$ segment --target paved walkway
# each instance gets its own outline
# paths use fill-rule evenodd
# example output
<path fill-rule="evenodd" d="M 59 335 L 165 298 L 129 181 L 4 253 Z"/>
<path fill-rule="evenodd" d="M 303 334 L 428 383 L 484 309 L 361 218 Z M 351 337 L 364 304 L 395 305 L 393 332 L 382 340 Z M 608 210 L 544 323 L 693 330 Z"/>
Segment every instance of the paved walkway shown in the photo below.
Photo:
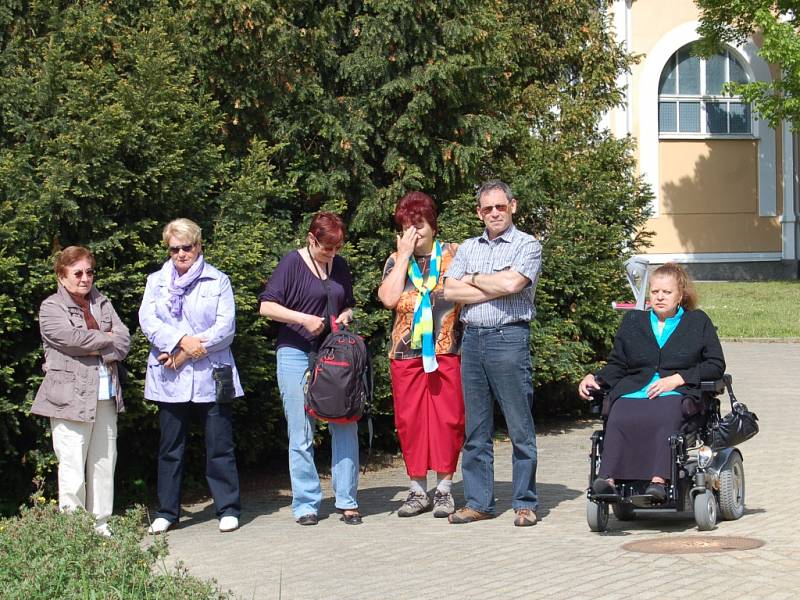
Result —
<path fill-rule="evenodd" d="M 292 519 L 289 492 L 277 490 L 267 495 L 246 494 L 241 530 L 221 535 L 208 503 L 189 507 L 181 527 L 169 533 L 170 564 L 179 559 L 197 576 L 212 577 L 244 599 L 382 599 L 647 598 L 797 598 L 800 594 L 800 549 L 798 517 L 800 510 L 800 445 L 797 440 L 799 392 L 793 381 L 800 368 L 800 344 L 728 343 L 723 346 L 738 397 L 759 415 L 762 433 L 743 446 L 747 486 L 747 513 L 738 521 L 721 523 L 711 535 L 748 536 L 766 541 L 760 549 L 712 554 L 661 555 L 633 553 L 620 548 L 624 542 L 681 535 L 700 536 L 690 515 L 653 517 L 625 523 L 610 518 L 608 533 L 592 534 L 585 523 L 585 491 L 590 434 L 596 423 L 586 422 L 539 432 L 538 488 L 541 496 L 540 524 L 532 528 L 514 528 L 510 503 L 510 444 L 496 444 L 498 519 L 455 527 L 428 514 L 400 520 L 395 513 L 404 495 L 406 479 L 402 468 L 389 468 L 361 477 L 359 498 L 366 522 L 360 527 L 345 526 L 334 514 L 329 485 L 320 525 L 300 528 Z M 460 481 L 455 486 L 457 501 L 464 497 Z"/>

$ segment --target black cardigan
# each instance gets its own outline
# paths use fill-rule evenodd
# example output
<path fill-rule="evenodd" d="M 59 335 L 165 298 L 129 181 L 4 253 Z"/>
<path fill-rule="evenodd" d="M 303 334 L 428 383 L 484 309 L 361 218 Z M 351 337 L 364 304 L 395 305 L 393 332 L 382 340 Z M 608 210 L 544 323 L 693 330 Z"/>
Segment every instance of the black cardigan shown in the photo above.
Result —
<path fill-rule="evenodd" d="M 686 384 L 679 387 L 675 391 L 698 400 L 701 395 L 699 385 L 702 380 L 712 380 L 721 378 L 725 371 L 725 361 L 715 327 L 707 315 L 702 310 L 685 310 L 678 325 L 661 349 L 652 331 L 650 311 L 633 310 L 625 314 L 615 338 L 614 345 L 606 365 L 595 375 L 599 383 L 610 388 L 609 400 L 613 403 L 617 398 L 641 389 L 650 382 L 656 372 L 663 378 L 679 372 Z"/>

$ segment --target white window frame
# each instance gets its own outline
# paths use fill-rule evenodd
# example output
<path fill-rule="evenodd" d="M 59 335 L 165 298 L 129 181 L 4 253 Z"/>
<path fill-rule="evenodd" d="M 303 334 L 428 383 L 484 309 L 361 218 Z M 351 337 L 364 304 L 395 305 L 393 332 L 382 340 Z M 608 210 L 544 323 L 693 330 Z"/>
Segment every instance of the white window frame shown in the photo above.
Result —
<path fill-rule="evenodd" d="M 680 128 L 680 102 L 699 102 L 700 110 L 700 132 L 660 132 L 660 118 L 658 123 L 659 133 L 659 139 L 752 139 L 757 138 L 756 129 L 756 121 L 753 117 L 752 105 L 749 109 L 749 132 L 723 133 L 711 133 L 707 131 L 707 103 L 721 102 L 726 104 L 727 129 L 730 130 L 730 103 L 747 104 L 741 97 L 721 94 L 706 94 L 706 59 L 698 56 L 699 62 L 700 94 L 658 94 L 657 114 L 660 114 L 660 102 L 676 102 L 676 128 Z M 736 60 L 749 82 L 747 71 L 733 52 L 725 46 L 724 53 L 725 83 L 730 82 L 730 60 Z M 689 42 L 674 52 L 664 64 L 661 74 L 670 62 L 674 60 L 675 89 L 680 91 L 680 75 L 677 60 L 678 53 L 693 42 Z"/>
<path fill-rule="evenodd" d="M 651 189 L 654 197 L 651 206 L 653 218 L 659 218 L 661 193 L 660 180 L 658 117 L 658 96 L 660 76 L 665 65 L 674 52 L 686 44 L 700 39 L 698 21 L 690 21 L 681 24 L 664 33 L 647 52 L 636 86 L 638 91 L 637 110 L 640 173 Z M 756 143 L 758 166 L 758 216 L 763 217 L 777 215 L 777 198 L 775 130 L 762 118 L 758 117 L 752 131 L 752 137 Z M 728 45 L 728 49 L 733 51 L 740 64 L 744 66 L 749 81 L 773 82 L 769 65 L 758 55 L 758 48 L 751 38 L 739 44 Z"/>

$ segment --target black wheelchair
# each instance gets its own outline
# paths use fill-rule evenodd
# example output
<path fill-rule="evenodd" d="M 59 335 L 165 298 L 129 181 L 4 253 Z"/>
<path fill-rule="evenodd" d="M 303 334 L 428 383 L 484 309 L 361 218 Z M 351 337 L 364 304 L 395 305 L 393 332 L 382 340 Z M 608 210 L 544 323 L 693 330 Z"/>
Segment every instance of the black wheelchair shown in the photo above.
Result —
<path fill-rule="evenodd" d="M 726 374 L 721 380 L 701 382 L 701 390 L 705 411 L 685 421 L 681 429 L 666 440 L 671 450 L 671 474 L 666 490 L 668 496 L 661 502 L 645 493 L 650 481 L 616 480 L 614 494 L 595 494 L 592 489 L 592 483 L 598 477 L 602 455 L 606 418 L 603 419 L 603 430 L 593 432 L 587 495 L 587 521 L 591 532 L 603 532 L 608 528 L 609 508 L 620 522 L 634 520 L 637 513 L 672 513 L 692 511 L 699 531 L 714 530 L 718 520 L 737 520 L 743 515 L 745 507 L 745 477 L 742 454 L 737 447 L 714 447 L 714 428 L 720 417 L 720 397 L 727 389 L 732 407 L 736 400 L 732 390 L 732 377 Z M 592 399 L 592 412 L 599 413 L 605 393 L 596 389 Z"/>

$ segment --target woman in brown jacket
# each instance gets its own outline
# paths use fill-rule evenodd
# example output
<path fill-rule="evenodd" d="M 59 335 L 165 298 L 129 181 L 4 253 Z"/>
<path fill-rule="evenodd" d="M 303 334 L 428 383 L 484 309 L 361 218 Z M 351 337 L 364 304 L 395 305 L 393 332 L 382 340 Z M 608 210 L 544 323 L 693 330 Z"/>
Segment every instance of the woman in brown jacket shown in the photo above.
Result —
<path fill-rule="evenodd" d="M 94 287 L 95 260 L 88 248 L 71 245 L 58 254 L 54 265 L 59 284 L 56 293 L 45 299 L 40 308 L 39 321 L 45 357 L 45 377 L 37 393 L 31 413 L 50 418 L 54 451 L 58 459 L 59 506 L 65 510 L 83 508 L 95 515 L 97 532 L 103 535 L 111 535 L 106 521 L 113 511 L 113 482 L 116 457 L 117 413 L 123 410 L 118 362 L 126 357 L 130 346 L 130 335 L 108 299 Z"/>

